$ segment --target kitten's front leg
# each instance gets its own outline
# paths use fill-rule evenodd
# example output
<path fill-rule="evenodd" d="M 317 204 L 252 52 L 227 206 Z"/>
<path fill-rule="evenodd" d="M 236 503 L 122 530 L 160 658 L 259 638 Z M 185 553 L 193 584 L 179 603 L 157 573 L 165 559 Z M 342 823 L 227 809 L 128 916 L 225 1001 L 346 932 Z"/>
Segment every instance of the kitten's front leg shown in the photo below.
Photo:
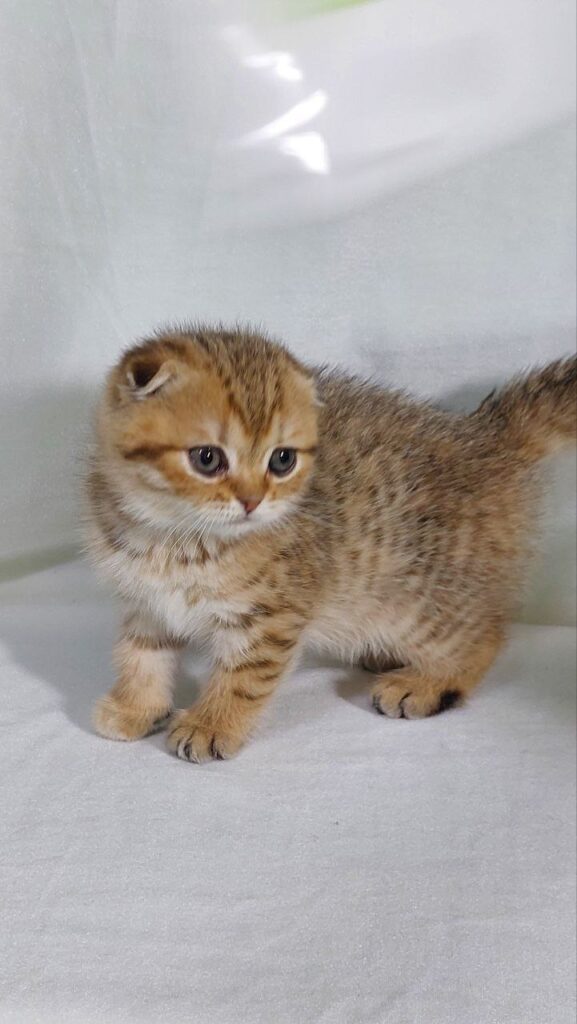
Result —
<path fill-rule="evenodd" d="M 119 740 L 132 740 L 139 739 L 158 731 L 166 725 L 172 712 L 172 695 L 178 648 L 184 645 L 169 637 L 141 617 L 134 614 L 125 621 L 121 636 L 115 648 L 115 660 L 118 670 L 117 682 L 107 695 L 98 701 L 93 710 L 93 724 L 98 733 L 108 738 Z"/>
<path fill-rule="evenodd" d="M 233 664 L 217 664 L 206 691 L 195 705 L 175 716 L 168 734 L 168 746 L 179 758 L 196 763 L 209 759 L 225 759 L 235 755 L 252 732 L 257 719 L 293 660 L 297 644 L 296 639 L 282 631 L 276 631 L 269 629 L 265 636 L 242 656 L 238 655 Z"/>

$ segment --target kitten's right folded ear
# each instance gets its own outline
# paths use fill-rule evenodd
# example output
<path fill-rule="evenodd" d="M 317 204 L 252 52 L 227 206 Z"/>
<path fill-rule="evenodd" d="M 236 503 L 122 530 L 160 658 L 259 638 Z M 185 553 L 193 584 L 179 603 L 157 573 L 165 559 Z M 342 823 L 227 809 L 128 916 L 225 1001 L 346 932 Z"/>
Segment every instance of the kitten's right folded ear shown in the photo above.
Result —
<path fill-rule="evenodd" d="M 127 398 L 138 401 L 144 400 L 156 394 L 167 387 L 176 379 L 178 372 L 178 364 L 176 360 L 171 358 L 161 349 L 147 349 L 128 353 L 121 362 L 116 373 L 116 379 L 117 391 L 119 398 Z"/>

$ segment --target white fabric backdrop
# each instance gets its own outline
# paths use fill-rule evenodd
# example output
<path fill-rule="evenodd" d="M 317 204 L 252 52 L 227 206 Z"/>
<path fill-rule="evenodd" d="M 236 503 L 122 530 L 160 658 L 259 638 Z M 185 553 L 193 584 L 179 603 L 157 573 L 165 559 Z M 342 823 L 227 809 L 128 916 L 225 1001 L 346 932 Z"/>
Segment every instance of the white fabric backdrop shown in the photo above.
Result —
<path fill-rule="evenodd" d="M 0 575 L 21 577 L 0 585 L 0 779 L 7 793 L 0 819 L 0 1019 L 17 1024 L 209 1024 L 572 1024 L 575 1018 L 575 458 L 570 454 L 552 466 L 543 552 L 527 601 L 522 625 L 474 700 L 463 709 L 421 723 L 387 722 L 370 712 L 364 675 L 309 660 L 282 688 L 258 737 L 234 762 L 194 767 L 167 756 L 161 736 L 130 746 L 105 742 L 90 730 L 90 705 L 110 684 L 114 609 L 80 563 L 29 572 L 74 554 L 78 463 L 97 383 L 124 343 L 159 322 L 190 317 L 257 321 L 285 338 L 302 357 L 333 361 L 465 408 L 510 373 L 573 349 L 575 321 L 574 1 L 561 0 L 381 0 L 309 20 L 286 20 L 295 0 L 0 0 Z M 183 676 L 177 703 L 190 703 L 195 687 Z"/>

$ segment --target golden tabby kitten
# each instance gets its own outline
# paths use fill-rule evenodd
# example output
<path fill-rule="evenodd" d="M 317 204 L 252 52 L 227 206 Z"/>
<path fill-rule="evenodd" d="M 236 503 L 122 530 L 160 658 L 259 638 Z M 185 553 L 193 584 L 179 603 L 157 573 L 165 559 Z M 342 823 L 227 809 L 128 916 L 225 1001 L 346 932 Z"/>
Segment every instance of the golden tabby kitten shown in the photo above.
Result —
<path fill-rule="evenodd" d="M 197 329 L 159 335 L 129 350 L 110 374 L 98 415 L 97 439 L 89 476 L 89 546 L 96 564 L 113 581 L 125 602 L 126 614 L 116 653 L 119 681 L 94 710 L 95 727 L 103 736 L 126 740 L 144 737 L 169 722 L 168 744 L 178 756 L 189 761 L 230 757 L 243 745 L 280 680 L 288 674 L 305 642 L 335 649 L 348 659 L 368 661 L 380 673 L 373 688 L 373 707 L 393 719 L 427 716 L 458 704 L 483 676 L 499 650 L 517 595 L 531 539 L 538 488 L 537 460 L 576 438 L 576 358 L 556 362 L 490 396 L 473 415 L 450 415 L 398 394 L 330 372 L 309 370 L 280 346 L 253 332 Z M 197 638 L 210 644 L 214 669 L 203 696 L 194 706 L 172 717 L 172 690 L 178 649 Z"/>

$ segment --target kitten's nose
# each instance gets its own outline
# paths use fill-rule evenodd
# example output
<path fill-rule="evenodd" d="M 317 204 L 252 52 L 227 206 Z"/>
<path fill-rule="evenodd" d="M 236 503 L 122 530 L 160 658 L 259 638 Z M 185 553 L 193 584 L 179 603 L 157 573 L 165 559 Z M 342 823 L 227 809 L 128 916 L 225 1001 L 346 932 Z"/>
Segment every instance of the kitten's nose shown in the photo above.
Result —
<path fill-rule="evenodd" d="M 241 503 L 244 508 L 247 515 L 251 514 L 260 504 L 263 498 L 254 496 L 253 497 L 239 498 Z"/>

